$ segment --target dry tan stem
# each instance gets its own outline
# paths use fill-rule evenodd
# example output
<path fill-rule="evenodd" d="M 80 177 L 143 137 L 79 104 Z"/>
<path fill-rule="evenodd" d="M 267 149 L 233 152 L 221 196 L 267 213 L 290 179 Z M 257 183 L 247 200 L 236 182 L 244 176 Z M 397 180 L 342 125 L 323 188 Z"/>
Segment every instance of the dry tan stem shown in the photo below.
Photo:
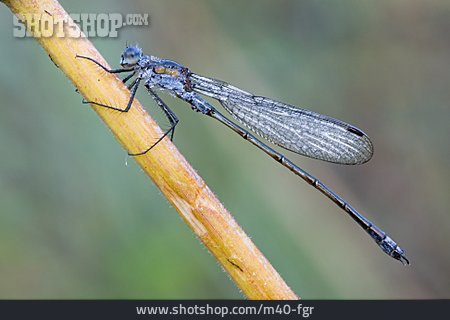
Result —
<path fill-rule="evenodd" d="M 183 218 L 188 225 L 211 252 L 246 296 L 250 299 L 298 299 L 298 298 L 240 227 L 191 166 L 168 139 L 164 139 L 158 146 L 146 154 L 135 158 L 137 162 L 158 187 Z M 93 101 L 115 102 L 117 106 L 124 106 L 129 98 L 130 92 L 116 76 L 105 72 L 89 61 L 75 58 L 76 54 L 92 57 L 103 64 L 108 65 L 90 41 L 85 38 L 74 38 L 67 36 L 63 38 L 53 37 L 47 38 L 41 37 L 36 39 L 54 62 L 69 78 L 86 100 Z M 116 138 L 128 152 L 144 150 L 150 142 L 161 136 L 161 130 L 149 116 L 137 100 L 127 114 L 103 108 L 94 107 L 95 110 L 111 130 Z M 47 14 L 71 19 L 57 1 L 47 0 L 37 1 L 27 0 L 3 1 L 20 19 L 20 14 Z M 65 35 L 78 32 L 65 27 Z"/>

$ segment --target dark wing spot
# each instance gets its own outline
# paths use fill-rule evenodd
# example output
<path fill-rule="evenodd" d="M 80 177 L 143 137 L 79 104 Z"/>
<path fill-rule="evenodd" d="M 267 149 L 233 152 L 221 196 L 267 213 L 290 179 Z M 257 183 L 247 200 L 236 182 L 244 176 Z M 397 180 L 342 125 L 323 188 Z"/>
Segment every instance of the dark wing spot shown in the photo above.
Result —
<path fill-rule="evenodd" d="M 357 135 L 361 137 L 364 136 L 364 133 L 358 129 L 354 127 L 348 127 L 347 129 L 348 131 Z"/>

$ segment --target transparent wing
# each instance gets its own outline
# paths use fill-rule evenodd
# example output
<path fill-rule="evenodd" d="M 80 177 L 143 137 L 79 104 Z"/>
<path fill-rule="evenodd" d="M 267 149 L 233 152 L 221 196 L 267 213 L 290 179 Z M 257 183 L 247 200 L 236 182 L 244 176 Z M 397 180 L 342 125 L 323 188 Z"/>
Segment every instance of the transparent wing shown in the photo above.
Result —
<path fill-rule="evenodd" d="M 284 148 L 308 157 L 341 164 L 361 164 L 366 162 L 372 157 L 373 147 L 369 137 L 359 129 L 346 123 L 317 113 L 260 96 L 256 96 L 221 81 L 197 75 L 192 73 L 189 78 L 194 91 L 219 100 L 225 109 L 237 120 L 252 131 L 269 141 Z"/>

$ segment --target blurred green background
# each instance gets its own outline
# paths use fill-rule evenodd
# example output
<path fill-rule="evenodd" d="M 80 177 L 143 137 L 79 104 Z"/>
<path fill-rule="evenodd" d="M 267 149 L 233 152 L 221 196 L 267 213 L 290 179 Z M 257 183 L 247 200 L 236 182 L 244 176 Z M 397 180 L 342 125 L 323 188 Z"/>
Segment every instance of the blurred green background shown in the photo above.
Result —
<path fill-rule="evenodd" d="M 193 112 L 188 105 L 163 94 L 181 120 L 174 139 L 178 147 L 296 293 L 305 298 L 341 299 L 450 298 L 450 199 L 449 195 L 450 79 L 450 1 L 220 1 L 60 1 L 70 13 L 149 13 L 150 26 L 120 28 L 118 38 L 93 38 L 93 42 L 112 66 L 117 66 L 126 41 L 139 43 L 146 53 L 178 61 L 195 72 L 223 80 L 251 92 L 302 106 L 356 125 L 369 134 L 376 148 L 372 161 L 362 166 L 339 166 L 284 152 L 295 162 L 327 184 L 387 232 L 405 248 L 413 266 L 405 267 L 382 253 L 370 238 L 334 204 L 274 161 L 213 120 Z M 244 297 L 153 184 L 113 138 L 108 130 L 91 109 L 81 103 L 81 96 L 33 39 L 14 39 L 11 11 L 0 5 L 0 59 L 3 63 L 0 78 L 0 298 L 131 298 L 176 299 L 240 298 Z M 154 116 L 162 118 L 143 89 L 138 98 Z"/>

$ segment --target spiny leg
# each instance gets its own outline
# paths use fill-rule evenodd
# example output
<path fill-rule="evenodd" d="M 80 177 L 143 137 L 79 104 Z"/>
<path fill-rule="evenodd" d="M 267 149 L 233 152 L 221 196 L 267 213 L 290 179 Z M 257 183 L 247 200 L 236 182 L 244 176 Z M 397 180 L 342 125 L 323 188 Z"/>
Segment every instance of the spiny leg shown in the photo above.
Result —
<path fill-rule="evenodd" d="M 179 120 L 173 111 L 149 88 L 148 89 L 150 94 L 152 98 L 156 101 L 158 105 L 163 111 L 171 124 L 171 127 L 151 146 L 143 152 L 135 153 L 129 153 L 130 156 L 136 156 L 145 154 L 149 151 L 155 146 L 165 137 L 170 133 L 171 133 L 170 139 L 173 140 L 174 132 L 175 128 L 179 121 Z M 129 86 L 128 84 L 128 89 L 133 89 L 131 93 L 130 99 L 125 109 L 122 109 L 111 106 L 96 102 L 83 100 L 83 103 L 88 104 L 92 104 L 114 110 L 122 112 L 128 112 L 131 107 L 133 101 L 138 87 L 141 80 L 140 78 L 136 78 Z M 131 72 L 136 70 L 133 68 L 109 69 L 107 68 L 94 59 L 89 57 L 83 56 L 77 54 L 75 58 L 81 58 L 86 59 L 95 63 L 105 71 L 109 73 L 118 73 Z M 134 76 L 136 72 L 133 72 L 124 78 L 122 81 L 124 84 Z"/>
<path fill-rule="evenodd" d="M 140 78 L 135 78 L 137 79 L 135 79 L 128 85 L 127 86 L 128 89 L 130 90 L 134 87 L 138 80 L 139 79 L 140 82 Z"/>
<path fill-rule="evenodd" d="M 176 115 L 158 95 L 150 88 L 147 88 L 151 97 L 155 100 L 158 105 L 163 111 L 171 124 L 171 128 L 167 131 L 171 131 L 171 136 L 170 138 L 172 142 L 173 140 L 175 128 L 179 121 L 178 117 Z"/>
<path fill-rule="evenodd" d="M 124 78 L 123 80 L 122 78 L 122 81 L 124 84 L 136 74 L 136 72 L 134 72 L 132 73 Z"/>
<path fill-rule="evenodd" d="M 141 152 L 137 153 L 129 153 L 130 156 L 137 156 L 145 154 L 148 152 L 167 136 L 169 133 L 173 133 L 171 135 L 171 141 L 173 138 L 173 136 L 175 128 L 179 121 L 178 117 L 175 114 L 165 103 L 151 88 L 147 88 L 151 97 L 155 100 L 157 104 L 163 111 L 171 124 L 171 127 L 166 131 L 164 133 L 155 143 L 145 150 Z"/>
<path fill-rule="evenodd" d="M 82 102 L 86 104 L 91 104 L 99 106 L 117 111 L 122 112 L 128 112 L 131 107 L 133 101 L 138 88 L 141 80 L 141 78 L 136 78 L 129 87 L 130 91 L 132 89 L 129 101 L 128 102 L 127 106 L 125 109 L 121 109 L 116 107 L 111 106 L 96 102 L 83 100 Z"/>
<path fill-rule="evenodd" d="M 92 101 L 87 101 L 85 100 L 81 101 L 85 104 L 92 104 L 103 107 L 121 112 L 128 112 L 131 106 L 139 84 L 140 79 L 136 79 L 127 88 L 131 90 L 132 87 L 135 86 L 131 94 L 130 99 L 125 109 L 122 109 L 115 107 Z M 134 68 L 109 69 L 104 66 L 100 63 L 94 59 L 90 57 L 79 55 L 77 53 L 76 58 L 80 58 L 88 60 L 94 63 L 100 67 L 105 71 L 109 73 L 116 73 L 133 72 L 121 81 L 125 84 L 134 74 L 135 76 Z"/>
<path fill-rule="evenodd" d="M 94 59 L 86 56 L 78 55 L 77 53 L 76 58 L 79 58 L 86 59 L 93 62 L 103 69 L 104 70 L 109 73 L 121 73 L 134 71 L 134 67 L 128 68 L 113 69 L 109 69 L 104 66 L 100 63 Z"/>
<path fill-rule="evenodd" d="M 89 57 L 84 56 L 76 55 L 76 58 L 81 58 L 86 59 L 93 62 L 99 66 L 104 70 L 109 73 L 114 73 L 133 72 L 121 80 L 124 84 L 137 73 L 136 72 L 134 69 L 135 68 L 117 69 L 108 69 L 97 61 Z"/>

